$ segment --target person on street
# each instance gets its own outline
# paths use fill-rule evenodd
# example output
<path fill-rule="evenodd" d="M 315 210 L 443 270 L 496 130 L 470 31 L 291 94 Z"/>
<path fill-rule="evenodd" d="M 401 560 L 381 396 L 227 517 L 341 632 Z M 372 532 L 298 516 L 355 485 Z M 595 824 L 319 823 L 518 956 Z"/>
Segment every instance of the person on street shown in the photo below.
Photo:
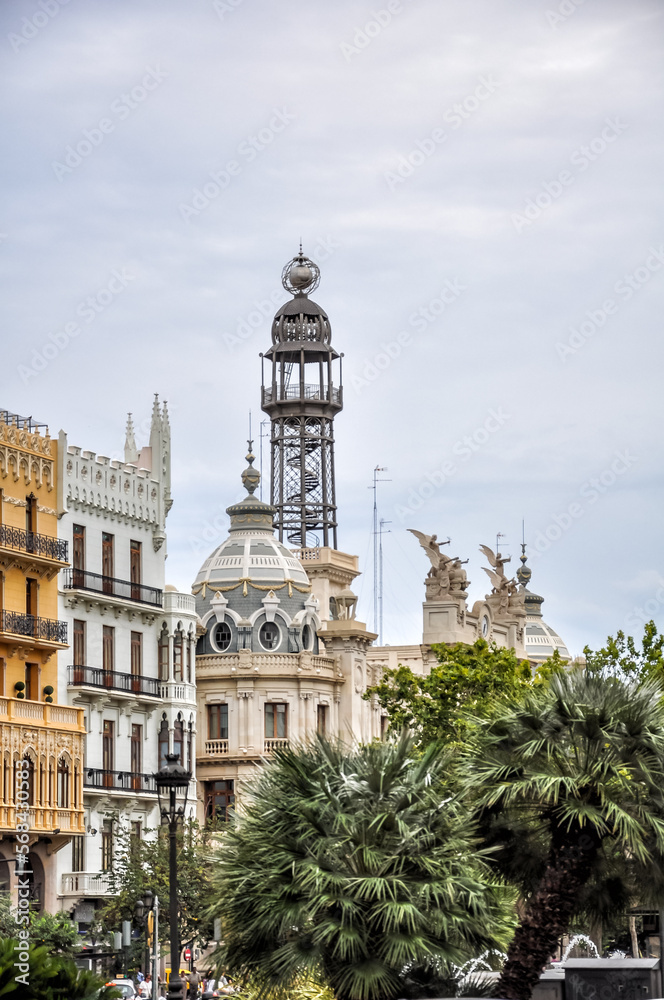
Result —
<path fill-rule="evenodd" d="M 189 998 L 198 998 L 200 978 L 195 966 L 194 966 L 189 976 L 189 992 L 188 994 Z"/>

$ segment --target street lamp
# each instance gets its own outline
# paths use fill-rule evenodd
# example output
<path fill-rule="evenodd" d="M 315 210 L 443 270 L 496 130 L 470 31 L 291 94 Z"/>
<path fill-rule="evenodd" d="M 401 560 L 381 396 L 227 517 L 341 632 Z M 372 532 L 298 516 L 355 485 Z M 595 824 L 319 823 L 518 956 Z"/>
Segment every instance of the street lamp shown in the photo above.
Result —
<path fill-rule="evenodd" d="M 135 915 L 138 921 L 145 921 L 145 956 L 144 967 L 146 975 L 150 970 L 150 929 L 149 925 L 150 915 L 155 897 L 152 891 L 149 889 L 144 892 L 143 897 L 138 899 L 135 905 Z"/>
<path fill-rule="evenodd" d="M 165 766 L 155 773 L 154 777 L 157 788 L 162 823 L 167 821 L 169 832 L 169 876 L 171 973 L 169 981 L 168 1000 L 184 1000 L 184 984 L 179 973 L 180 957 L 180 946 L 178 920 L 177 874 L 177 851 L 176 838 L 178 822 L 184 816 L 191 773 L 178 763 L 180 755 L 167 753 Z M 178 792 L 183 798 L 180 804 L 176 803 Z"/>

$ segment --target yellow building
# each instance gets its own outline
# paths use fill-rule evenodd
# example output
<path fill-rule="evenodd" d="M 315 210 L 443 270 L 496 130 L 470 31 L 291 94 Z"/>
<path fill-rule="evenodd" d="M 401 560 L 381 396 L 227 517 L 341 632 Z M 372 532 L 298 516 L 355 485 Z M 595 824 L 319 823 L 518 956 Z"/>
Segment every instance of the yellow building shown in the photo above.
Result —
<path fill-rule="evenodd" d="M 57 651 L 68 647 L 67 625 L 57 619 L 59 570 L 69 565 L 67 543 L 58 539 L 57 441 L 51 440 L 46 426 L 0 409 L 0 888 L 10 888 L 17 901 L 16 859 L 29 847 L 23 878 L 28 880 L 32 901 L 42 909 L 55 910 L 57 898 L 54 853 L 84 832 L 83 805 L 83 761 L 85 732 L 82 709 L 67 706 L 57 690 Z M 25 833 L 18 814 L 28 812 L 29 828 Z"/>

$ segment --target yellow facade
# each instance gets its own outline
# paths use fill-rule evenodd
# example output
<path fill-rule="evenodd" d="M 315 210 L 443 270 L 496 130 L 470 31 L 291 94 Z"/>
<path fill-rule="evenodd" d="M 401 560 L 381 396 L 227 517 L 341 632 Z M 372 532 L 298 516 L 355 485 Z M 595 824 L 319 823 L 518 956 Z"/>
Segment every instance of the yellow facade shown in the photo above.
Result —
<path fill-rule="evenodd" d="M 0 409 L 0 882 L 8 887 L 10 864 L 16 852 L 16 813 L 19 802 L 16 779 L 17 761 L 29 761 L 29 842 L 36 903 L 47 905 L 56 885 L 50 886 L 51 855 L 77 834 L 83 834 L 83 756 L 85 731 L 82 710 L 68 707 L 58 691 L 57 651 L 68 646 L 67 625 L 58 620 L 58 572 L 69 564 L 66 544 L 58 539 L 57 441 L 51 439 L 46 427 Z"/>

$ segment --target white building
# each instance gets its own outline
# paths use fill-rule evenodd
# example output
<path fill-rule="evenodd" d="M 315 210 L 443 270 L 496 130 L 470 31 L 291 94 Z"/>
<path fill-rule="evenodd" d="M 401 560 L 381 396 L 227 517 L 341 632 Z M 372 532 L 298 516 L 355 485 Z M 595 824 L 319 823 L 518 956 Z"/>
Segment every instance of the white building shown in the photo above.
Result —
<path fill-rule="evenodd" d="M 67 444 L 66 434 L 60 433 L 60 536 L 69 542 L 71 568 L 60 575 L 59 616 L 69 624 L 70 648 L 59 658 L 59 690 L 67 693 L 69 704 L 84 708 L 87 733 L 84 772 L 85 834 L 60 851 L 58 868 L 61 908 L 72 912 L 82 931 L 92 922 L 99 901 L 108 892 L 104 872 L 111 867 L 122 830 L 140 839 L 160 824 L 154 773 L 165 761 L 166 752 L 178 752 L 184 765 L 195 771 L 195 672 L 196 617 L 193 597 L 164 587 L 166 550 L 165 520 L 170 508 L 170 432 L 166 405 L 154 400 L 149 446 L 137 451 L 131 417 L 128 421 L 124 463 Z"/>

